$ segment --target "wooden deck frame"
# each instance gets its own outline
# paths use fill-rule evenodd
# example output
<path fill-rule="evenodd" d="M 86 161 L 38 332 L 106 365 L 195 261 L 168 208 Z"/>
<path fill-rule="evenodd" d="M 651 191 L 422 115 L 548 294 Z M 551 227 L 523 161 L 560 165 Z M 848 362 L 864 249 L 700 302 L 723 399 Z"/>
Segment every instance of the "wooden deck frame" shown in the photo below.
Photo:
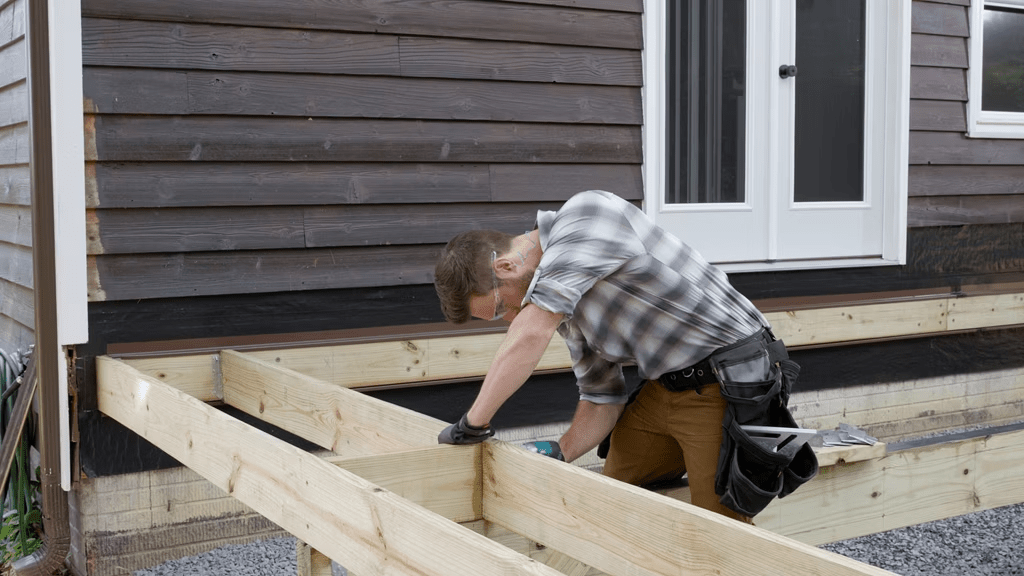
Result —
<path fill-rule="evenodd" d="M 1024 430 L 985 435 L 880 454 L 876 457 L 822 467 L 819 476 L 791 495 L 774 501 L 757 517 L 757 524 L 766 529 L 809 544 L 818 545 L 1024 502 Z M 688 488 L 675 487 L 660 491 L 667 496 L 689 501 Z"/>
<path fill-rule="evenodd" d="M 311 436 L 321 445 L 350 449 L 356 456 L 326 460 L 276 439 L 114 358 L 97 358 L 99 409 L 289 532 L 357 574 L 514 574 L 558 575 L 558 571 L 455 523 L 491 521 L 605 573 L 640 575 L 676 575 L 693 571 L 732 574 L 882 575 L 890 573 L 751 526 L 738 523 L 672 499 L 611 480 L 494 440 L 474 447 L 437 446 L 436 435 L 444 423 L 279 366 L 272 361 L 228 351 L 221 352 L 225 401 L 294 433 Z"/>

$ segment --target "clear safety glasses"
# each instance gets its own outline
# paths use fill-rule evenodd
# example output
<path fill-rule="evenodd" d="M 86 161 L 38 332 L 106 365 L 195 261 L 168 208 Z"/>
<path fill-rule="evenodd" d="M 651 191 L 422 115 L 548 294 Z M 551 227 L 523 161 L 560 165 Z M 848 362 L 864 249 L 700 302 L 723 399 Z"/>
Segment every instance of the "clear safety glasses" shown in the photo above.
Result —
<path fill-rule="evenodd" d="M 498 291 L 499 286 L 494 267 L 494 264 L 497 257 L 497 252 L 492 250 L 491 267 L 494 295 L 494 314 L 490 321 L 495 321 L 504 317 L 508 311 L 503 301 L 500 299 Z"/>
<path fill-rule="evenodd" d="M 497 252 L 492 250 L 491 264 L 491 268 L 494 291 L 494 300 L 495 302 L 494 315 L 490 321 L 495 321 L 502 318 L 509 312 L 503 300 L 499 296 L 498 290 L 499 286 L 494 265 L 497 258 Z M 522 265 L 526 266 L 526 257 L 524 253 L 517 250 L 516 252 L 522 261 Z M 537 244 L 527 236 L 527 239 L 531 242 L 531 247 L 525 253 L 529 254 Z M 527 230 L 527 235 L 530 233 Z"/>

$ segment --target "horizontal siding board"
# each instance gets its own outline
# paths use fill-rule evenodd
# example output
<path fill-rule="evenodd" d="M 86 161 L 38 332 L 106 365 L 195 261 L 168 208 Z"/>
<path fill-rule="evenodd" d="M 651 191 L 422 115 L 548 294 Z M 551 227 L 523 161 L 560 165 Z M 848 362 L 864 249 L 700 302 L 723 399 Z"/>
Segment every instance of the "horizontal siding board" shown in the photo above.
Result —
<path fill-rule="evenodd" d="M 930 2 L 935 3 L 955 5 L 962 6 L 970 6 L 972 0 L 929 0 Z M 916 4 L 922 0 L 918 0 L 913 3 Z"/>
<path fill-rule="evenodd" d="M 1024 165 L 1024 140 L 1002 139 L 976 139 L 968 138 L 962 134 L 949 132 L 933 132 L 911 131 L 909 144 L 911 164 L 1002 165 Z"/>
<path fill-rule="evenodd" d="M 34 298 L 33 291 L 22 286 L 0 279 L 0 315 L 16 322 L 29 329 L 34 328 Z"/>
<path fill-rule="evenodd" d="M 630 200 L 643 200 L 643 181 L 641 165 L 637 164 L 600 165 L 596 164 L 530 165 L 495 164 L 490 168 L 494 202 L 526 201 L 565 201 L 577 192 L 596 189 L 609 191 Z"/>
<path fill-rule="evenodd" d="M 913 33 L 966 37 L 970 35 L 967 7 L 940 3 L 919 1 L 914 1 L 912 7 L 912 15 L 911 28 Z"/>
<path fill-rule="evenodd" d="M 187 163 L 159 162 L 155 163 L 103 163 L 87 165 L 87 207 L 112 208 L 361 204 L 381 204 L 419 202 L 480 202 L 489 200 L 492 195 L 488 165 L 466 164 L 441 164 L 367 163 L 349 164 L 327 163 Z M 520 167 L 527 171 L 535 169 L 534 165 Z M 0 171 L 0 193 L 4 175 Z"/>
<path fill-rule="evenodd" d="M 87 217 L 88 253 L 96 255 L 304 248 L 318 248 L 338 246 L 372 246 L 426 244 L 443 244 L 460 231 L 486 228 L 519 233 L 534 226 L 537 210 L 556 210 L 561 202 L 539 203 L 526 202 L 502 206 L 493 204 L 464 204 L 455 208 L 442 204 L 396 205 L 360 205 L 306 208 L 253 208 L 244 210 L 224 208 L 113 210 L 91 210 Z"/>
<path fill-rule="evenodd" d="M 30 159 L 30 146 L 29 129 L 27 123 L 24 123 L 16 125 L 0 128 L 0 166 L 6 166 L 23 164 L 27 164 Z"/>
<path fill-rule="evenodd" d="M 913 197 L 908 200 L 908 225 L 912 227 L 975 224 L 1003 224 L 1024 222 L 1024 202 L 1020 196 L 1004 195 L 979 195 L 975 196 L 943 196 Z"/>
<path fill-rule="evenodd" d="M 33 283 L 32 253 L 30 248 L 4 242 L 0 242 L 0 278 L 28 289 L 32 289 Z"/>
<path fill-rule="evenodd" d="M 911 66 L 911 83 L 910 98 L 915 99 L 950 100 L 967 101 L 967 90 L 966 75 L 964 70 L 952 68 L 943 68 Z"/>
<path fill-rule="evenodd" d="M 113 114 L 122 113 L 138 113 L 143 110 L 151 114 L 182 115 L 188 113 L 188 72 L 140 69 L 87 67 L 83 69 L 83 92 L 85 100 L 85 107 L 88 112 Z"/>
<path fill-rule="evenodd" d="M 87 246 L 89 254 L 111 254 L 161 252 L 223 251 L 240 250 L 304 248 L 303 234 L 302 209 L 293 207 L 240 209 L 232 208 L 102 210 L 90 211 L 87 215 Z"/>
<path fill-rule="evenodd" d="M 641 96 L 639 88 L 585 86 L 549 83 L 520 83 L 351 76 L 190 72 L 188 76 L 189 114 L 371 118 L 402 118 L 515 122 L 561 122 L 565 123 L 642 124 Z M 131 112 L 144 113 L 150 112 L 144 107 Z"/>
<path fill-rule="evenodd" d="M 32 329 L 10 319 L 0 315 L 0 348 L 10 354 L 17 351 L 23 354 L 29 350 L 29 347 L 35 344 L 35 335 Z"/>
<path fill-rule="evenodd" d="M 420 205 L 344 206 L 306 208 L 304 219 L 307 246 L 314 247 L 404 244 L 444 244 L 455 234 L 472 229 L 494 229 L 513 234 L 518 234 L 533 228 L 538 210 L 556 210 L 562 203 L 522 203 L 513 205 L 469 204 L 456 206 L 427 204 Z"/>
<path fill-rule="evenodd" d="M 0 241 L 21 246 L 32 247 L 32 233 L 31 210 L 29 206 L 0 205 Z"/>
<path fill-rule="evenodd" d="M 369 0 L 357 3 L 311 0 L 283 3 L 276 0 L 220 0 L 216 2 L 185 0 L 173 2 L 149 2 L 145 0 L 85 0 L 82 6 L 83 16 L 108 18 L 266 26 L 270 22 L 276 27 L 321 30 L 338 30 L 384 34 L 408 34 L 641 49 L 642 45 L 642 22 L 639 14 L 473 0 L 438 2 L 431 0 Z"/>
<path fill-rule="evenodd" d="M 230 26 L 173 22 L 156 22 L 83 18 L 83 66 L 116 66 L 202 70 L 267 71 L 385 75 L 399 76 L 401 69 L 397 37 L 388 35 Z"/>
<path fill-rule="evenodd" d="M 639 127 L 549 124 L 452 122 L 397 120 L 315 120 L 284 118 L 159 117 L 95 116 L 95 156 L 91 158 L 88 146 L 86 160 L 117 161 L 245 161 L 254 162 L 283 161 L 412 162 L 544 162 L 639 163 L 642 158 Z"/>
<path fill-rule="evenodd" d="M 89 300 L 95 301 L 299 291 L 340 288 L 379 287 L 432 283 L 434 263 L 440 248 L 436 245 L 320 249 L 95 256 L 89 257 Z"/>
<path fill-rule="evenodd" d="M 30 106 L 27 82 L 18 82 L 0 89 L 0 127 L 13 125 L 28 122 Z"/>
<path fill-rule="evenodd" d="M 25 10 L 26 4 L 26 0 L 17 0 L 7 4 L 0 12 L 0 45 L 7 44 L 25 35 L 26 23 L 26 15 Z"/>
<path fill-rule="evenodd" d="M 915 66 L 927 66 L 953 68 L 968 68 L 968 63 L 966 39 L 959 37 L 944 36 L 925 34 L 913 34 L 911 44 L 911 64 Z"/>
<path fill-rule="evenodd" d="M 643 4 L 643 0 L 503 0 L 508 2 L 570 7 L 607 10 L 621 11 L 637 13 L 642 13 L 644 8 Z"/>
<path fill-rule="evenodd" d="M 500 80 L 526 82 L 548 82 L 605 85 L 641 86 L 643 82 L 642 60 L 640 51 L 636 50 L 520 43 L 482 41 L 458 39 L 403 36 L 400 40 L 402 76 Z"/>
<path fill-rule="evenodd" d="M 31 194 L 30 171 L 28 164 L 14 166 L 0 167 L 0 204 L 27 206 L 31 206 Z"/>
<path fill-rule="evenodd" d="M 642 85 L 642 62 L 639 50 L 564 46 L 480 40 L 366 34 L 160 22 L 131 21 L 85 18 L 83 22 L 83 61 L 85 65 L 141 68 L 362 75 L 446 78 L 636 86 Z"/>
<path fill-rule="evenodd" d="M 909 170 L 908 187 L 910 196 L 995 195 L 1002 194 L 1014 194 L 1024 196 L 1024 166 L 911 166 Z"/>
<path fill-rule="evenodd" d="M 959 101 L 927 100 L 912 100 L 910 104 L 910 112 L 909 125 L 911 130 L 947 131 L 966 132 L 967 128 L 965 104 Z"/>
<path fill-rule="evenodd" d="M 27 46 L 26 41 L 22 38 L 7 46 L 0 50 L 0 86 L 5 86 L 26 80 L 27 76 Z"/>

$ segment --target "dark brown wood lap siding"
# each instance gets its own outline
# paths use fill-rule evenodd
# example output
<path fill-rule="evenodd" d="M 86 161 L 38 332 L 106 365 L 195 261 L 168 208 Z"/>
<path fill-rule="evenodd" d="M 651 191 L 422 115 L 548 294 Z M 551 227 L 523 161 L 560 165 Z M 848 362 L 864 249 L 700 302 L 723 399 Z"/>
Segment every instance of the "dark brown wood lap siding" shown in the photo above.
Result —
<path fill-rule="evenodd" d="M 982 139 L 966 137 L 966 119 L 969 22 L 969 0 L 952 1 L 914 1 L 912 12 L 912 81 L 910 111 L 909 227 L 988 224 L 1024 223 L 1024 141 L 1011 139 Z"/>
<path fill-rule="evenodd" d="M 456 231 L 486 226 L 518 233 L 532 225 L 536 210 L 553 208 L 578 190 L 603 187 L 638 202 L 642 197 L 641 1 L 461 1 L 279 2 L 267 0 L 156 3 L 137 0 L 86 0 L 83 4 L 83 54 L 86 103 L 90 296 L 92 302 L 418 285 L 429 284 L 436 250 Z"/>

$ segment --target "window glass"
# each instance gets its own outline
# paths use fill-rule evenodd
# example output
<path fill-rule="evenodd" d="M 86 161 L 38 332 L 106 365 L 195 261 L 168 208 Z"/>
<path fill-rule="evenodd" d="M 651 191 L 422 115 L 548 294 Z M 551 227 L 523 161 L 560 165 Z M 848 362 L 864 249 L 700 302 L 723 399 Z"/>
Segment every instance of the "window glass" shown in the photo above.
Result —
<path fill-rule="evenodd" d="M 863 201 L 864 175 L 865 41 L 866 19 L 866 2 L 843 0 L 798 0 L 796 4 L 796 63 L 798 70 L 795 88 L 795 154 L 794 197 L 796 202 Z"/>
<path fill-rule="evenodd" d="M 982 99 L 981 106 L 984 111 L 1024 112 L 1024 42 L 1021 35 L 1024 28 L 1024 10 L 986 6 L 984 12 Z"/>
<path fill-rule="evenodd" d="M 683 0 L 667 2 L 667 14 L 671 29 L 680 32 L 668 35 L 668 96 L 667 151 L 668 159 L 666 204 L 744 202 L 745 146 L 746 0 Z"/>

